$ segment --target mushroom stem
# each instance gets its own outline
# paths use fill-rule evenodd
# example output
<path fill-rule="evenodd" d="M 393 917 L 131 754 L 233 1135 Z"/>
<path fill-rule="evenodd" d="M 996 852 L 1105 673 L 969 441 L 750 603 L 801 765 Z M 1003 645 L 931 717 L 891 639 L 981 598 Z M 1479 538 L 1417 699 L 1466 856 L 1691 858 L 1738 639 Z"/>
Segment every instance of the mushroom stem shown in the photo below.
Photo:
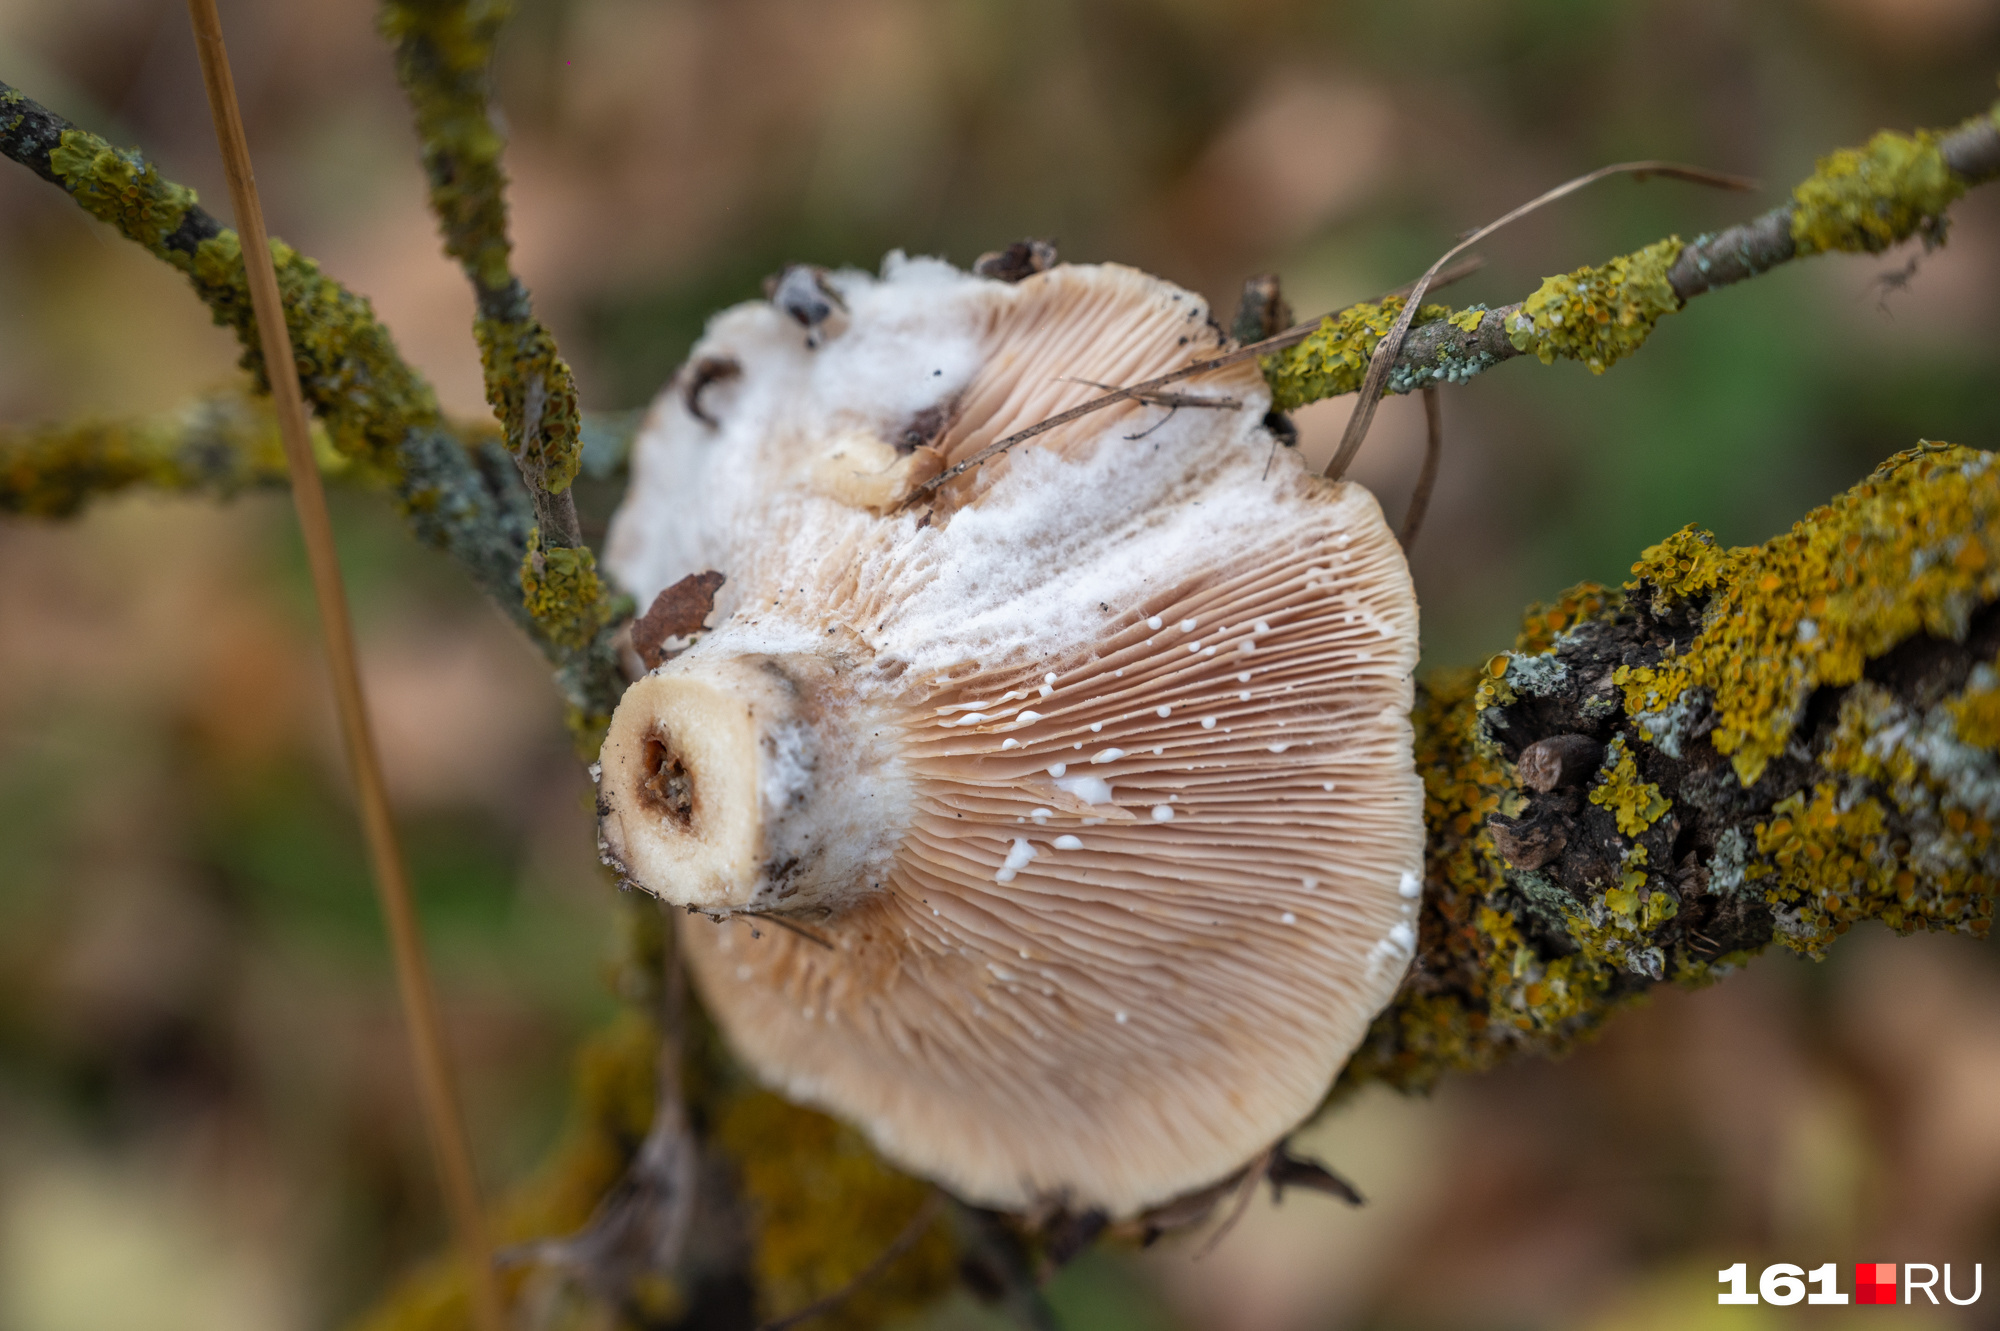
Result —
<path fill-rule="evenodd" d="M 614 715 L 603 750 L 600 785 L 604 858 L 630 881 L 673 904 L 715 914 L 837 910 L 882 884 L 907 821 L 909 784 L 902 771 L 900 730 L 859 694 L 850 661 L 811 653 L 734 653 L 719 643 L 720 650 L 694 650 L 631 686 Z"/>

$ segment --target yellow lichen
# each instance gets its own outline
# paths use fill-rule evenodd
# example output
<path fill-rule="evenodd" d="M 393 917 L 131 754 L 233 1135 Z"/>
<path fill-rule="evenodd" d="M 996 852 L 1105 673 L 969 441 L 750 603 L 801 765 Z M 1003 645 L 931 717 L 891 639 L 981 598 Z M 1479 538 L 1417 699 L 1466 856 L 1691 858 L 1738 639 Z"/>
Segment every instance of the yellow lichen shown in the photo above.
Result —
<path fill-rule="evenodd" d="M 763 1315 L 782 1316 L 849 1285 L 896 1241 L 924 1204 L 931 1186 L 883 1165 L 857 1132 L 822 1114 L 796 1106 L 766 1091 L 745 1091 L 723 1105 L 714 1138 L 736 1164 L 754 1228 L 754 1263 Z M 814 1324 L 825 1327 L 873 1328 L 917 1310 L 943 1294 L 956 1280 L 955 1246 L 941 1214 L 915 1245 Z"/>
<path fill-rule="evenodd" d="M 1521 938 L 1514 914 L 1482 906 L 1478 918 L 1479 931 L 1493 943 L 1497 965 L 1491 973 L 1494 981 L 1489 1005 L 1487 1028 L 1555 1035 L 1574 1035 L 1587 1025 L 1592 1008 L 1600 1004 L 1608 973 L 1578 955 L 1545 960 Z"/>
<path fill-rule="evenodd" d="M 315 262 L 274 239 L 270 244 L 302 388 L 321 415 L 337 449 L 386 473 L 401 473 L 400 451 L 411 428 L 441 426 L 442 417 L 430 387 L 407 367 L 369 302 L 326 277 Z M 236 233 L 227 230 L 200 243 L 192 257 L 176 264 L 187 271 L 217 323 L 235 329 L 245 350 L 241 362 L 268 389 Z"/>
<path fill-rule="evenodd" d="M 1819 160 L 1814 175 L 1794 188 L 1791 232 L 1797 252 L 1802 256 L 1827 251 L 1879 252 L 1936 222 L 1966 186 L 1947 166 L 1938 148 L 1941 135 L 1925 130 L 1910 136 L 1884 131 L 1875 135 L 1863 149 L 1841 149 Z"/>
<path fill-rule="evenodd" d="M 543 548 L 538 528 L 532 530 L 519 572 L 524 606 L 548 640 L 570 650 L 582 650 L 613 613 L 612 603 L 595 569 L 594 554 L 587 548 Z"/>
<path fill-rule="evenodd" d="M 397 48 L 398 73 L 412 104 L 429 186 L 430 202 L 444 232 L 447 252 L 461 262 L 483 288 L 498 290 L 511 281 L 502 158 L 504 140 L 487 109 L 493 49 L 512 7 L 502 0 L 466 4 L 455 0 L 388 0 L 378 14 L 378 28 Z"/>
<path fill-rule="evenodd" d="M 1661 715 L 1692 690 L 1707 690 L 1719 718 L 1710 742 L 1731 759 L 1742 785 L 1751 786 L 1787 742 L 1812 689 L 1855 683 L 1866 661 L 1920 630 L 1948 639 L 1961 636 L 1972 608 L 2000 594 L 2000 483 L 1988 453 L 1929 443 L 1891 459 L 1866 481 L 1762 547 L 1717 550 L 1710 535 L 1692 527 L 1642 554 L 1627 589 L 1670 601 L 1706 598 L 1700 634 L 1686 650 L 1651 667 L 1618 670 L 1627 708 L 1633 716 Z"/>
<path fill-rule="evenodd" d="M 429 386 L 402 361 L 387 330 L 375 318 L 370 304 L 324 276 L 316 264 L 274 239 L 271 248 L 304 392 L 326 423 L 335 446 L 345 455 L 365 459 L 376 471 L 392 476 L 401 474 L 400 450 L 411 428 L 441 426 L 441 414 Z M 116 149 L 94 135 L 75 129 L 64 131 L 50 164 L 82 206 L 187 275 L 219 324 L 233 328 L 245 349 L 242 363 L 262 380 L 263 368 L 237 235 L 226 228 L 195 243 L 179 234 L 196 199 L 192 191 L 166 180 L 136 152 Z M 407 497 L 413 506 L 428 502 L 422 494 Z"/>
<path fill-rule="evenodd" d="M 1929 709 L 1903 700 L 1870 680 L 1856 684 L 1843 699 L 1837 727 L 1819 758 L 1821 766 L 1853 783 L 1845 787 L 1824 781 L 1780 803 L 1756 831 L 1766 900 L 1781 909 L 1781 933 L 1790 946 L 1817 956 L 1834 937 L 1862 919 L 1878 919 L 1901 932 L 1921 928 L 1960 930 L 1981 937 L 1990 929 L 1995 884 L 1992 872 L 1994 815 L 2000 803 L 2000 755 L 1980 718 L 1989 712 L 1997 681 L 1990 667 L 1980 666 L 1962 692 Z M 1891 830 L 1892 811 L 1904 830 Z"/>
<path fill-rule="evenodd" d="M 1641 780 L 1634 757 L 1620 736 L 1613 739 L 1606 752 L 1607 766 L 1590 790 L 1589 801 L 1613 813 L 1620 835 L 1636 838 L 1672 808 L 1657 785 Z"/>
<path fill-rule="evenodd" d="M 1978 749 L 1990 751 L 2000 750 L 2000 660 L 1976 669 L 1961 696 L 1947 702 L 1946 709 L 1953 720 L 1957 739 L 1962 743 Z"/>
<path fill-rule="evenodd" d="M 1639 347 L 1660 317 L 1681 307 L 1666 275 L 1683 247 L 1678 237 L 1669 237 L 1634 253 L 1618 257 L 1601 266 L 1580 268 L 1569 274 L 1547 278 L 1508 321 L 1508 334 L 1516 349 L 1535 354 L 1546 365 L 1558 357 L 1581 361 L 1594 373 L 1600 373 Z"/>
<path fill-rule="evenodd" d="M 246 488 L 283 485 L 287 478 L 286 462 L 268 402 L 221 394 L 161 415 L 130 420 L 85 420 L 57 426 L 26 429 L 0 429 L 0 512 L 43 518 L 71 516 L 90 499 L 134 486 L 167 491 L 199 490 L 226 497 Z M 321 465 L 341 460 L 324 451 Z M 316 432 L 316 444 L 324 445 L 324 436 Z"/>
<path fill-rule="evenodd" d="M 1506 983 L 1512 958 L 1501 958 L 1494 938 L 1480 927 L 1482 905 L 1504 886 L 1503 867 L 1484 824 L 1510 786 L 1504 762 L 1476 737 L 1477 716 L 1472 703 L 1482 672 L 1467 670 L 1436 673 L 1420 683 L 1414 717 L 1417 768 L 1425 787 L 1426 878 L 1419 950 L 1426 959 L 1422 984 L 1407 989 L 1380 1017 L 1342 1075 L 1343 1085 L 1378 1079 L 1406 1088 L 1427 1085 L 1449 1068 L 1486 1066 L 1505 1045 L 1489 1027 L 1490 996 Z"/>
<path fill-rule="evenodd" d="M 1552 603 L 1534 603 L 1526 610 L 1513 650 L 1521 654 L 1539 654 L 1552 650 L 1559 635 L 1582 621 L 1599 615 L 1622 599 L 1622 594 L 1595 583 L 1585 582 L 1567 590 Z"/>
<path fill-rule="evenodd" d="M 178 230 L 187 212 L 198 200 L 193 190 L 166 180 L 136 150 L 119 150 L 86 131 L 71 129 L 62 133 L 57 147 L 50 151 L 50 167 L 78 201 L 92 215 L 118 228 L 124 235 L 157 253 L 166 239 Z"/>
<path fill-rule="evenodd" d="M 1649 932 L 1678 916 L 1679 904 L 1676 898 L 1666 891 L 1655 890 L 1645 899 L 1641 927 Z"/>
<path fill-rule="evenodd" d="M 568 364 L 559 356 L 553 336 L 537 319 L 498 321 L 481 319 L 475 324 L 489 402 L 508 427 L 507 443 L 525 474 L 535 478 L 552 494 L 569 488 L 581 466 L 581 421 L 574 377 Z"/>
<path fill-rule="evenodd" d="M 1403 298 L 1391 296 L 1378 303 L 1361 303 L 1323 319 L 1319 328 L 1300 343 L 1263 358 L 1260 363 L 1271 389 L 1273 410 L 1288 411 L 1325 398 L 1359 390 L 1373 352 L 1406 304 Z M 1452 314 L 1448 306 L 1427 304 L 1419 310 L 1415 324 L 1441 319 Z"/>

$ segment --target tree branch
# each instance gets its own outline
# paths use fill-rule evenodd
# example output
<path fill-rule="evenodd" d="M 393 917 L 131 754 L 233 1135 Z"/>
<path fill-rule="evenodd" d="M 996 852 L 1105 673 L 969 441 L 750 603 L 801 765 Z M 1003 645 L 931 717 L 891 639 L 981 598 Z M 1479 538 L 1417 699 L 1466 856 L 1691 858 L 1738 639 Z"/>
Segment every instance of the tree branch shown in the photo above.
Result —
<path fill-rule="evenodd" d="M 205 398 L 170 412 L 134 420 L 89 420 L 31 429 L 0 428 L 0 514 L 59 519 L 72 515 L 92 498 L 134 487 L 229 497 L 247 489 L 282 488 L 288 483 L 286 465 L 268 400 L 227 394 Z"/>
<path fill-rule="evenodd" d="M 324 276 L 314 262 L 275 240 L 272 246 L 303 388 L 339 454 L 364 462 L 388 477 L 416 534 L 455 557 L 481 587 L 526 622 L 514 590 L 532 516 L 523 491 L 510 475 L 479 464 L 447 427 L 428 383 L 405 363 L 367 301 Z M 137 150 L 118 150 L 0 82 L 0 151 L 68 192 L 79 205 L 184 274 L 219 324 L 233 330 L 244 349 L 242 364 L 267 387 L 236 235 L 199 206 L 193 191 L 164 179 Z"/>
<path fill-rule="evenodd" d="M 1794 189 L 1792 201 L 1742 225 L 1684 244 L 1676 236 L 1600 265 L 1549 278 L 1526 300 L 1495 309 L 1424 306 L 1387 378 L 1386 392 L 1404 394 L 1437 382 L 1462 382 L 1508 359 L 1533 354 L 1547 364 L 1559 357 L 1581 361 L 1598 374 L 1639 346 L 1660 318 L 1706 291 L 1747 279 L 1794 258 L 1828 251 L 1877 252 L 1918 233 L 1930 244 L 1943 243 L 1946 208 L 1967 189 L 2000 176 L 1999 106 L 1948 132 L 1880 133 L 1863 149 L 1843 149 L 1821 160 L 1814 175 Z M 1375 344 L 1387 333 L 1404 302 L 1396 299 L 1346 309 L 1299 343 L 1262 359 L 1279 411 L 1359 390 Z"/>
<path fill-rule="evenodd" d="M 1495 656 L 1482 670 L 1426 680 L 1416 713 L 1418 767 L 1427 788 L 1428 878 L 1417 963 L 1343 1075 L 1343 1087 L 1375 1079 L 1415 1089 L 1449 1072 L 1566 1048 L 1657 982 L 1710 983 L 1775 941 L 1815 957 L 1856 923 L 1876 919 L 1899 931 L 1990 932 L 2000 867 L 2000 605 L 2000 472 L 1993 454 L 1929 443 L 1893 458 L 1866 481 L 1763 546 L 1725 551 L 1693 526 L 1644 551 L 1623 591 L 1584 586 L 1529 614 L 1515 650 Z"/>
<path fill-rule="evenodd" d="M 468 3 L 464 0 L 387 0 L 380 11 L 379 28 L 396 46 L 396 68 L 414 112 L 431 202 L 449 255 L 458 260 L 478 300 L 474 332 L 480 348 L 488 402 L 502 422 L 507 442 L 534 503 L 537 530 L 520 574 L 529 611 L 550 639 L 572 652 L 584 652 L 615 615 L 614 599 L 597 574 L 593 557 L 581 538 L 571 486 L 581 462 L 581 424 L 574 377 L 546 326 L 534 316 L 528 289 L 511 270 L 502 154 L 505 144 L 489 106 L 494 45 L 511 9 L 507 3 Z M 615 659 L 606 648 L 597 666 L 615 672 Z"/>
<path fill-rule="evenodd" d="M 571 705 L 571 725 L 584 740 L 601 727 L 622 688 L 609 629 L 602 626 L 580 647 L 561 628 L 574 605 L 605 605 L 588 551 L 536 549 L 534 505 L 514 467 L 496 466 L 490 449 L 466 447 L 443 417 L 429 384 L 401 358 L 388 331 L 375 317 L 369 302 L 321 273 L 317 264 L 274 239 L 272 246 L 303 389 L 336 450 L 387 477 L 414 532 L 461 563 L 476 583 L 532 634 L 559 667 L 558 680 Z M 232 329 L 244 349 L 242 364 L 267 388 L 236 235 L 199 206 L 193 191 L 165 179 L 139 151 L 116 149 L 0 82 L 0 151 L 68 192 L 79 205 L 184 274 L 219 324 Z"/>

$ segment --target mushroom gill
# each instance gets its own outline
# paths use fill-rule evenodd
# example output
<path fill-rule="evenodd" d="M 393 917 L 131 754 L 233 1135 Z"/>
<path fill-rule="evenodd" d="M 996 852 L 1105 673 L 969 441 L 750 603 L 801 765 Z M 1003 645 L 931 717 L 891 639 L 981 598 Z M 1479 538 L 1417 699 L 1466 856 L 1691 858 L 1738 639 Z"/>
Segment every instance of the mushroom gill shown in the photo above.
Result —
<path fill-rule="evenodd" d="M 666 395 L 639 442 L 633 488 L 613 527 L 609 565 L 642 596 L 706 567 L 726 571 L 715 630 L 630 689 L 603 751 L 601 832 L 607 856 L 635 884 L 714 918 L 683 933 L 705 1003 L 745 1062 L 771 1085 L 855 1121 L 889 1157 L 985 1205 L 1136 1211 L 1225 1177 L 1310 1114 L 1408 965 L 1421 873 L 1421 802 L 1407 723 L 1417 615 L 1401 551 L 1365 490 L 1312 478 L 1260 425 L 1269 400 L 1254 365 L 1192 381 L 1214 407 L 1126 403 L 1044 433 L 910 506 L 902 503 L 925 479 L 1011 431 L 1215 349 L 1221 339 L 1196 297 L 1127 268 L 1056 266 L 1012 285 L 893 255 L 882 279 L 830 273 L 847 318 L 817 346 L 768 304 L 720 314 L 695 354 L 742 366 L 704 395 L 705 421 Z M 752 927 L 767 913 L 807 925 L 801 932 Z"/>

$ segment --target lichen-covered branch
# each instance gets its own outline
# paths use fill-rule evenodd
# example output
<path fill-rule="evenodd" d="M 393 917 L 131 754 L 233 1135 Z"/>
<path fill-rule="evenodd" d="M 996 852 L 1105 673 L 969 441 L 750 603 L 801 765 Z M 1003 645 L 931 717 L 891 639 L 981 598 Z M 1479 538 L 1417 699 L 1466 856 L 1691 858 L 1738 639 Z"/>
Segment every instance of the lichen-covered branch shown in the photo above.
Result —
<path fill-rule="evenodd" d="M 511 7 L 502 0 L 387 0 L 380 13 L 381 30 L 396 46 L 397 71 L 413 108 L 433 211 L 438 219 L 447 252 L 459 262 L 475 292 L 478 310 L 474 329 L 484 368 L 486 393 L 534 503 L 537 527 L 519 571 L 525 605 L 545 635 L 571 653 L 586 653 L 618 610 L 581 538 L 571 487 L 581 460 L 581 423 L 574 378 L 546 326 L 534 316 L 528 290 L 510 268 L 502 136 L 489 109 L 492 52 Z M 616 669 L 608 644 L 593 663 L 602 672 Z"/>
<path fill-rule="evenodd" d="M 549 633 L 549 625 L 595 575 L 586 550 L 530 550 L 537 512 L 516 470 L 488 444 L 467 445 L 446 421 L 427 382 L 401 358 L 387 329 L 376 319 L 369 302 L 324 275 L 314 262 L 274 239 L 272 247 L 302 385 L 335 450 L 387 479 L 417 536 L 453 556 L 484 591 L 527 628 L 561 668 L 558 675 L 580 735 L 601 727 L 621 688 L 607 632 L 599 631 L 579 649 L 570 635 Z M 79 205 L 184 274 L 219 324 L 233 329 L 244 349 L 243 365 L 266 384 L 236 234 L 199 206 L 193 191 L 168 180 L 137 150 L 119 150 L 0 82 L 0 151 L 70 194 Z"/>
<path fill-rule="evenodd" d="M 281 488 L 288 484 L 286 464 L 268 400 L 226 394 L 201 399 L 173 411 L 134 420 L 88 420 L 31 428 L 0 427 L 0 514 L 48 518 L 70 517 L 91 499 L 135 487 L 227 497 L 248 489 Z M 348 466 L 320 436 L 323 463 Z"/>
<path fill-rule="evenodd" d="M 322 274 L 314 262 L 275 240 L 272 246 L 302 384 L 336 451 L 387 476 L 418 536 L 452 554 L 484 589 L 525 618 L 513 589 L 532 518 L 519 482 L 466 449 L 445 423 L 429 385 L 404 362 L 367 301 Z M 219 324 L 233 329 L 244 349 L 243 364 L 264 384 L 262 363 L 236 235 L 199 206 L 193 191 L 167 180 L 136 150 L 118 150 L 0 82 L 0 151 L 68 192 L 79 205 L 184 274 Z"/>
<path fill-rule="evenodd" d="M 1424 306 L 1387 378 L 1386 392 L 1405 393 L 1439 382 L 1461 382 L 1516 356 L 1578 360 L 1599 374 L 1640 346 L 1660 319 L 1706 291 L 1746 279 L 1794 258 L 1830 251 L 1879 252 L 1915 234 L 1934 245 L 1943 242 L 1947 208 L 1968 188 L 2000 177 L 2000 105 L 1952 130 L 1878 134 L 1862 149 L 1842 149 L 1821 160 L 1815 174 L 1794 189 L 1791 201 L 1745 224 L 1686 243 L 1674 236 L 1600 265 L 1548 278 L 1526 300 L 1497 308 Z M 1262 360 L 1279 411 L 1360 389 L 1374 348 L 1404 306 L 1401 297 L 1345 310 L 1302 341 Z"/>
<path fill-rule="evenodd" d="M 1816 957 L 1854 924 L 1875 919 L 1897 930 L 1991 931 L 2000 855 L 2000 466 L 1990 453 L 1928 444 L 1893 458 L 1866 481 L 1764 546 L 1726 551 L 1692 527 L 1645 551 L 1623 590 L 1583 586 L 1530 613 L 1516 646 L 1475 671 L 1428 680 L 1418 706 L 1418 765 L 1427 788 L 1428 882 L 1417 965 L 1343 1078 L 1420 1088 L 1445 1073 L 1565 1049 L 1656 983 L 1706 984 L 1774 942 Z"/>

